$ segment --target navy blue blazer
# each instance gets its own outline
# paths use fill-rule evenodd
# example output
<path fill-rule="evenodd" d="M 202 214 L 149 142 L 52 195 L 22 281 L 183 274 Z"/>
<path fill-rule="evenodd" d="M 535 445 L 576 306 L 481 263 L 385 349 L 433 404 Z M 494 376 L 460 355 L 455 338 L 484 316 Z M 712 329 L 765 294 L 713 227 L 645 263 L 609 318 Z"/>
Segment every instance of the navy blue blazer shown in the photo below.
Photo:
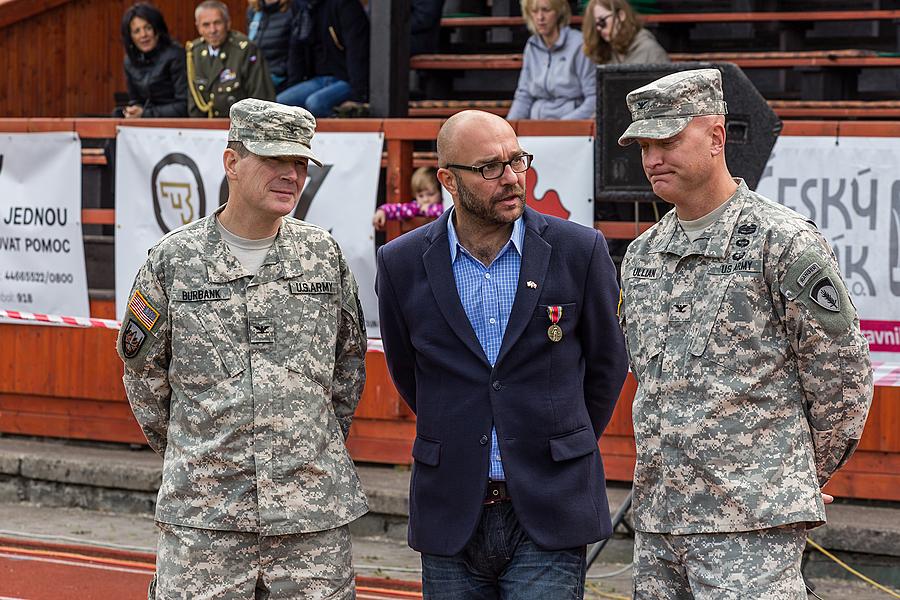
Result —
<path fill-rule="evenodd" d="M 448 210 L 437 220 L 404 235 L 378 250 L 376 286 L 386 362 L 397 389 L 418 417 L 410 495 L 409 545 L 424 553 L 449 556 L 460 552 L 476 530 L 488 479 L 491 425 L 496 427 L 507 484 L 518 520 L 535 543 L 550 550 L 581 546 L 612 535 L 605 488 L 605 477 L 597 442 L 611 416 L 628 368 L 623 339 L 616 317 L 618 285 L 605 240 L 600 232 L 526 208 L 523 256 L 516 296 L 496 363 L 492 369 L 461 304 L 451 267 L 447 230 Z M 561 342 L 549 340 L 547 306 L 563 306 Z"/>

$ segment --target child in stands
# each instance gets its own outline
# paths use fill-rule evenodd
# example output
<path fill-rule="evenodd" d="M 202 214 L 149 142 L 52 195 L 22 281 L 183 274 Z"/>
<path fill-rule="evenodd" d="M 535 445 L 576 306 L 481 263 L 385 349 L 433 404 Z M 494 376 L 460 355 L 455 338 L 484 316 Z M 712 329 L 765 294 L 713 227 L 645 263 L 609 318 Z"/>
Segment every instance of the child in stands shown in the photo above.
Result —
<path fill-rule="evenodd" d="M 387 220 L 408 220 L 415 217 L 425 217 L 436 218 L 442 214 L 443 208 L 440 185 L 436 176 L 436 170 L 432 168 L 422 167 L 414 171 L 411 181 L 411 188 L 416 200 L 404 203 L 389 203 L 381 205 L 375 212 L 372 222 L 376 230 L 382 230 Z"/>

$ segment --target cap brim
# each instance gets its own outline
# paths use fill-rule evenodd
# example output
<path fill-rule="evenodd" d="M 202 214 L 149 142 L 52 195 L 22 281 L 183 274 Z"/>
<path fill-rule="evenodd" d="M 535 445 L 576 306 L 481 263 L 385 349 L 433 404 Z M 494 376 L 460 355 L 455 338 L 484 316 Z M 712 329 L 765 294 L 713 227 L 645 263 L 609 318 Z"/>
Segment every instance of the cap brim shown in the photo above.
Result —
<path fill-rule="evenodd" d="M 305 157 L 320 167 L 324 166 L 322 161 L 313 153 L 311 149 L 304 145 L 296 142 L 282 142 L 246 141 L 242 144 L 251 152 L 259 156 L 272 157 Z"/>
<path fill-rule="evenodd" d="M 690 122 L 693 117 L 669 117 L 667 118 L 658 118 L 644 119 L 630 123 L 631 124 L 618 140 L 618 144 L 622 146 L 628 146 L 636 140 L 640 138 L 651 139 L 666 139 L 674 136 L 681 132 Z"/>

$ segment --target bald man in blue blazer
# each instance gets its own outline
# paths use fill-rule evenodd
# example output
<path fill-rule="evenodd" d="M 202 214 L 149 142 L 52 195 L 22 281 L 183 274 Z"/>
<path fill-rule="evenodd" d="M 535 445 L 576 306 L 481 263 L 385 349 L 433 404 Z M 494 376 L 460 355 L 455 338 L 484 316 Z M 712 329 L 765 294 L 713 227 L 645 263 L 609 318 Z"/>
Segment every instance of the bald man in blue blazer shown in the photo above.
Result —
<path fill-rule="evenodd" d="M 628 368 L 623 339 L 615 314 L 619 295 L 616 273 L 603 236 L 595 230 L 537 212 L 525 206 L 525 173 L 532 163 L 507 121 L 488 113 L 467 110 L 448 119 L 438 137 L 439 178 L 455 204 L 437 220 L 387 244 L 378 251 L 377 287 L 381 327 L 387 363 L 396 388 L 418 417 L 410 495 L 409 544 L 422 553 L 424 597 L 443 600 L 504 598 L 552 600 L 583 597 L 586 545 L 612 535 L 603 468 L 597 442 L 611 416 Z"/>

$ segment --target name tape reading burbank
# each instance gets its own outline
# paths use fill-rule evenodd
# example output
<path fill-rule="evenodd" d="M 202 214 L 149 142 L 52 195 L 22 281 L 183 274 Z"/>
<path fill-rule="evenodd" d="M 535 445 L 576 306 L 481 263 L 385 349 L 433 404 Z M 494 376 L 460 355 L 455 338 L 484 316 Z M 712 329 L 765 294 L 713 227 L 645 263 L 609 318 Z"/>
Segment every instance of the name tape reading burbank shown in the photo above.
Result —
<path fill-rule="evenodd" d="M 89 310 L 81 220 L 81 145 L 77 135 L 70 132 L 50 133 L 0 134 L 0 309 L 89 317 Z"/>
<path fill-rule="evenodd" d="M 900 138 L 810 137 L 792 136 L 779 138 L 758 188 L 760 193 L 796 211 L 815 222 L 833 248 L 852 299 L 860 315 L 862 331 L 870 345 L 873 358 L 895 362 L 900 358 L 900 153 Z"/>

